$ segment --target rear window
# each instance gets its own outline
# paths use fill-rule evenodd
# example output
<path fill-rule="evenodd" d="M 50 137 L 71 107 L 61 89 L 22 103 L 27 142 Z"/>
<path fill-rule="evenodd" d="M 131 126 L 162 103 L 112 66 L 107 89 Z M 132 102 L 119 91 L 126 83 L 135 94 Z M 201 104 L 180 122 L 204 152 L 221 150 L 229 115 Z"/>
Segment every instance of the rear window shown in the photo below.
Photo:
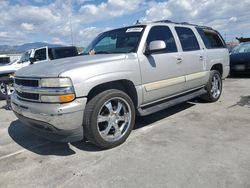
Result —
<path fill-rule="evenodd" d="M 51 57 L 49 58 L 54 59 L 58 59 L 63 58 L 76 56 L 78 55 L 77 50 L 76 48 L 54 48 L 56 49 L 51 49 L 51 53 L 49 53 Z"/>
<path fill-rule="evenodd" d="M 199 28 L 197 28 L 197 30 L 199 33 L 206 47 L 206 48 L 210 49 L 219 48 L 224 48 L 226 47 L 224 42 L 221 38 L 218 33 L 212 30 L 205 29 Z"/>
<path fill-rule="evenodd" d="M 175 27 L 177 34 L 180 40 L 183 51 L 189 51 L 200 50 L 199 44 L 194 33 L 193 32 L 190 28 L 180 27 Z"/>

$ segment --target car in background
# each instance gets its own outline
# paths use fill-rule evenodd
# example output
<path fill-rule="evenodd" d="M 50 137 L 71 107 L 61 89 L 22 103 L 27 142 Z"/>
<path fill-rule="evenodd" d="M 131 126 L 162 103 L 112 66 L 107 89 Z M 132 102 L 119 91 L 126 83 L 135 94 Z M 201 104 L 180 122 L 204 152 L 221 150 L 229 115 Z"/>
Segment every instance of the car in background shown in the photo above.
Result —
<path fill-rule="evenodd" d="M 250 76 L 250 42 L 244 42 L 232 49 L 231 53 L 230 54 L 230 75 L 233 76 L 238 75 L 242 75 L 249 74 Z"/>
<path fill-rule="evenodd" d="M 2 55 L 1 53 L 0 58 L 0 66 L 6 65 L 6 64 L 10 63 L 10 57 L 6 56 L 8 55 Z"/>
<path fill-rule="evenodd" d="M 27 50 L 28 51 L 24 52 L 19 60 L 9 63 L 6 65 L 0 66 L 0 100 L 5 98 L 6 93 L 5 90 L 5 80 L 11 75 L 12 75 L 18 70 L 29 65 L 53 60 L 58 59 L 69 57 L 78 56 L 78 51 L 76 47 L 75 46 L 55 47 L 46 47 L 48 46 L 40 48 Z M 13 83 L 9 83 L 7 87 L 7 94 L 10 95 L 12 94 L 14 90 L 13 87 Z"/>
<path fill-rule="evenodd" d="M 239 46 L 237 45 L 227 45 L 227 47 L 230 53 L 236 46 Z"/>

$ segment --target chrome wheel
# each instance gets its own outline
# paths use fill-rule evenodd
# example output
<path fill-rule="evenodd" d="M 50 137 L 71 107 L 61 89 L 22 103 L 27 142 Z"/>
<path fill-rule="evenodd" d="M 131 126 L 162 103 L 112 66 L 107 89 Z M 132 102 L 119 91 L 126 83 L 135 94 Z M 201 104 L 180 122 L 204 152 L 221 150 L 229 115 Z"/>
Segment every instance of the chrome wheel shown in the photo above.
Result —
<path fill-rule="evenodd" d="M 7 94 L 10 95 L 14 92 L 14 88 L 13 84 L 8 84 L 7 87 Z M 0 82 L 0 92 L 4 95 L 6 95 L 5 86 L 6 85 L 2 82 L 1 84 Z"/>
<path fill-rule="evenodd" d="M 216 99 L 217 98 L 220 96 L 221 92 L 221 80 L 219 75 L 218 74 L 214 74 L 214 76 L 213 76 L 211 84 L 212 84 L 211 91 L 212 96 Z"/>
<path fill-rule="evenodd" d="M 131 122 L 131 109 L 127 101 L 122 98 L 118 97 L 117 97 L 110 99 L 103 104 L 98 114 L 97 121 L 98 130 L 101 137 L 106 141 L 111 142 L 116 141 L 120 139 L 126 134 L 129 129 Z"/>

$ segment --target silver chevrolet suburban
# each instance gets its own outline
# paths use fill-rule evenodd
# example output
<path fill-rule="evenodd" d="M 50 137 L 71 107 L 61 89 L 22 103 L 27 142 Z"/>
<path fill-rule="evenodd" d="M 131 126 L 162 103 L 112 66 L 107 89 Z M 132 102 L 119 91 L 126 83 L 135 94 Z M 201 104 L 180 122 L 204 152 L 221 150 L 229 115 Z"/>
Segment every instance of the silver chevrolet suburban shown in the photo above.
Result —
<path fill-rule="evenodd" d="M 23 68 L 15 73 L 15 91 L 12 97 L 12 108 L 16 115 L 22 123 L 31 129 L 34 133 L 54 141 L 71 142 L 87 139 L 100 148 L 111 148 L 121 144 L 126 140 L 134 126 L 136 115 L 145 116 L 196 97 L 200 97 L 207 102 L 214 102 L 218 100 L 222 91 L 222 79 L 228 76 L 229 70 L 229 54 L 224 41 L 219 33 L 212 28 L 184 23 L 174 23 L 170 21 L 165 20 L 144 24 L 138 24 L 105 32 L 96 37 L 87 47 L 83 56 L 55 60 L 53 64 L 46 62 Z"/>

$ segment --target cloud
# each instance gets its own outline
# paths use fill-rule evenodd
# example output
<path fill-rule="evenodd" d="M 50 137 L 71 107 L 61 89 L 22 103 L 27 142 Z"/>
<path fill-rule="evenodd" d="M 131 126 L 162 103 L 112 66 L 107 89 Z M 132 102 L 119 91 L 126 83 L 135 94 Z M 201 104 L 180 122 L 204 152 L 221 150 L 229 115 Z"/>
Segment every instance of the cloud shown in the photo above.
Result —
<path fill-rule="evenodd" d="M 93 27 L 89 27 L 87 28 L 81 29 L 78 33 L 78 37 L 76 37 L 74 42 L 79 44 L 83 43 L 87 45 L 89 41 L 91 41 L 99 34 L 103 32 L 112 29 L 109 27 L 101 28 Z"/>
<path fill-rule="evenodd" d="M 113 27 L 127 25 L 134 22 L 138 19 L 145 22 L 155 20 L 168 19 L 179 22 L 189 22 L 203 25 L 207 25 L 219 30 L 222 34 L 227 33 L 227 36 L 235 37 L 244 34 L 250 34 L 249 29 L 250 25 L 249 20 L 250 15 L 249 10 L 250 4 L 250 0 L 242 0 L 240 4 L 237 0 L 230 0 L 226 1 L 220 0 L 168 0 L 163 1 L 157 0 L 106 0 L 101 2 L 92 0 L 51 0 L 47 1 L 35 0 L 31 1 L 25 0 L 16 0 L 17 3 L 10 3 L 10 1 L 0 1 L 0 44 L 16 44 L 28 41 L 39 41 L 58 42 L 66 44 L 71 44 L 71 34 L 72 34 L 75 45 L 86 46 L 97 34 Z"/>
<path fill-rule="evenodd" d="M 109 0 L 105 3 L 103 2 L 97 5 L 93 4 L 88 4 L 81 6 L 79 13 L 80 17 L 89 18 L 83 21 L 86 23 L 108 19 L 125 15 L 128 15 L 135 12 L 139 11 L 143 1 L 139 0 Z"/>
<path fill-rule="evenodd" d="M 26 23 L 22 23 L 21 26 L 21 28 L 27 31 L 33 31 L 34 29 L 34 25 L 32 24 Z"/>
<path fill-rule="evenodd" d="M 53 43 L 56 44 L 60 44 L 65 45 L 65 43 L 58 37 L 53 37 L 52 40 Z"/>
<path fill-rule="evenodd" d="M 15 35 L 17 30 L 24 34 L 16 37 L 24 37 L 17 41 L 22 41 L 30 37 L 31 39 L 37 37 L 37 35 L 41 36 L 42 40 L 46 40 L 53 42 L 60 37 L 60 42 L 71 44 L 71 33 L 77 45 L 85 45 L 95 36 L 106 29 L 105 27 L 101 27 L 93 29 L 93 25 L 88 25 L 103 20 L 107 21 L 110 19 L 119 17 L 133 13 L 139 10 L 139 5 L 144 0 L 133 0 L 129 1 L 121 0 L 108 0 L 108 1 L 95 4 L 93 0 L 56 0 L 50 3 L 39 5 L 32 4 L 31 1 L 24 0 L 13 5 L 6 1 L 0 1 L 0 24 L 0 31 L 11 33 L 11 36 Z M 4 41 L 0 39 L 0 45 L 8 41 Z M 36 0 L 35 3 L 43 3 L 39 0 Z M 88 32 L 88 31 L 92 31 L 90 38 Z M 14 39 L 12 43 L 17 43 Z M 85 35 L 82 31 L 86 31 Z M 8 42 L 11 42 L 10 38 Z"/>
<path fill-rule="evenodd" d="M 5 31 L 0 31 L 0 42 L 3 44 L 19 44 L 25 42 L 27 39 L 23 33 L 19 31 L 17 31 L 13 32 L 10 36 L 10 33 Z M 12 42 L 15 41 L 15 43 Z"/>
<path fill-rule="evenodd" d="M 226 1 L 222 0 L 169 0 L 170 1 L 158 2 L 150 2 L 149 7 L 146 11 L 146 15 L 141 18 L 142 21 L 151 21 L 164 19 L 168 19 L 179 22 L 187 22 L 204 25 L 210 26 L 218 30 L 223 33 L 228 33 L 234 36 L 238 34 L 248 30 L 250 26 L 249 20 L 250 14 L 249 12 L 250 2 L 249 0 L 244 0 L 240 2 L 236 0 L 230 0 Z"/>

